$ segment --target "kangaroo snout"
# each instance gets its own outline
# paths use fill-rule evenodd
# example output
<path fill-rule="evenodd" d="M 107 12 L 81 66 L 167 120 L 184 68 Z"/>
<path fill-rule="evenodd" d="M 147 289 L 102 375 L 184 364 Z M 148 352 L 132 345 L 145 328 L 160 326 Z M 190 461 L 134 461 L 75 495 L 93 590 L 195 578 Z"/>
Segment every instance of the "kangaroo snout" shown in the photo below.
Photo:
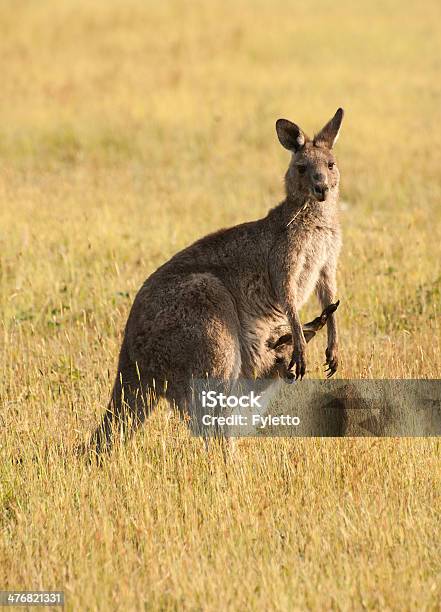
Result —
<path fill-rule="evenodd" d="M 325 174 L 321 172 L 315 172 L 311 174 L 311 179 L 312 191 L 314 196 L 318 201 L 322 202 L 326 199 L 329 189 L 327 178 Z"/>
<path fill-rule="evenodd" d="M 319 182 L 321 183 L 315 183 L 313 186 L 313 193 L 317 200 L 321 202 L 325 201 L 328 193 L 329 192 L 329 188 L 327 184 L 325 183 Z"/>

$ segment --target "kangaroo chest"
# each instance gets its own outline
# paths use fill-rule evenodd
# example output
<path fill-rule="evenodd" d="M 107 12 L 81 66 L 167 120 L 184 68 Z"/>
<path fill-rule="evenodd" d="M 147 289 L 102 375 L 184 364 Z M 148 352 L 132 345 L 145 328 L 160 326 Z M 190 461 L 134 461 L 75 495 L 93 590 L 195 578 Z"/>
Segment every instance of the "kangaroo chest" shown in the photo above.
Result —
<path fill-rule="evenodd" d="M 289 282 L 295 290 L 297 308 L 301 308 L 308 299 L 315 288 L 319 279 L 321 271 L 332 256 L 333 252 L 334 232 L 333 228 L 329 228 L 318 226 L 311 229 L 292 250 L 289 256 L 290 260 L 290 264 L 288 268 L 290 277 Z"/>

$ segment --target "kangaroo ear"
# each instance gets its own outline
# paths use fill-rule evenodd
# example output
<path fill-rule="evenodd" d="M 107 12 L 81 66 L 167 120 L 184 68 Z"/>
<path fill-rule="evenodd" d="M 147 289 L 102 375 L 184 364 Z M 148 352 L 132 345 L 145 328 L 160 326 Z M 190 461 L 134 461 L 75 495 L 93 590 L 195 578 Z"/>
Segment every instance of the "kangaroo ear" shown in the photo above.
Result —
<path fill-rule="evenodd" d="M 290 121 L 285 119 L 278 119 L 276 123 L 276 129 L 279 140 L 283 147 L 293 152 L 297 152 L 305 143 L 308 138 L 298 126 Z"/>
<path fill-rule="evenodd" d="M 339 108 L 336 112 L 334 116 L 322 129 L 314 138 L 314 144 L 318 146 L 324 146 L 330 149 L 332 149 L 334 145 L 338 138 L 341 124 L 343 119 L 344 113 L 343 109 Z"/>

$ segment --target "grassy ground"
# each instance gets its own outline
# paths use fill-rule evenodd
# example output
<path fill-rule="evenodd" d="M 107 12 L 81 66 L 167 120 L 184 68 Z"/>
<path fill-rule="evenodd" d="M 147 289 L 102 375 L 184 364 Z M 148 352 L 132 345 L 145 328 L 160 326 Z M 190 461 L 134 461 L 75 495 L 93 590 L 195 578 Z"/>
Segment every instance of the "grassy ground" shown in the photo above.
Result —
<path fill-rule="evenodd" d="M 117 451 L 100 470 L 73 458 L 70 449 L 90 431 L 107 403 L 123 326 L 134 294 L 146 276 L 177 250 L 208 231 L 261 216 L 282 197 L 282 177 L 289 159 L 275 138 L 274 120 L 285 115 L 313 133 L 342 105 L 347 112 L 338 148 L 342 178 L 344 245 L 339 275 L 342 377 L 441 377 L 441 270 L 440 71 L 439 1 L 286 3 L 278 0 L 185 2 L 4 0 L 0 9 L 0 71 L 2 78 L 0 141 L 0 588 L 64 588 L 69 609 L 204 609 L 439 609 L 441 568 L 439 551 L 440 443 L 434 439 L 324 439 L 243 441 L 233 461 L 216 448 L 207 453 L 162 409 L 132 443 Z M 324 339 L 316 339 L 309 353 L 310 377 L 320 376 Z"/>

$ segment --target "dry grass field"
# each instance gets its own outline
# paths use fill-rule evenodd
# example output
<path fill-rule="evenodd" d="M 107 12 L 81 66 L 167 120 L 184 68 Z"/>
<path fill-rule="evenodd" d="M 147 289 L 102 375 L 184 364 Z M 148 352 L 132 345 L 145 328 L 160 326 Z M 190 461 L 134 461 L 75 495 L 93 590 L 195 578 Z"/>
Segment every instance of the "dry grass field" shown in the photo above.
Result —
<path fill-rule="evenodd" d="M 76 458 L 71 450 L 91 432 L 108 400 L 122 331 L 133 297 L 144 279 L 173 253 L 209 231 L 261 216 L 281 199 L 288 156 L 276 140 L 274 121 L 284 115 L 313 133 L 342 105 L 347 113 L 337 149 L 342 176 L 344 245 L 339 272 L 342 365 L 337 375 L 344 378 L 441 378 L 441 81 L 440 5 L 439 1 L 289 2 L 278 0 L 145 1 L 139 0 L 3 0 L 0 9 L 0 589 L 65 589 L 68 610 L 439 610 L 441 605 L 440 513 L 440 442 L 436 439 L 274 439 L 241 441 L 233 458 L 214 446 L 208 453 L 163 406 L 131 443 L 117 449 L 101 468 Z M 309 377 L 322 377 L 324 334 L 309 345 Z M 302 318 L 318 311 L 311 303 Z"/>

